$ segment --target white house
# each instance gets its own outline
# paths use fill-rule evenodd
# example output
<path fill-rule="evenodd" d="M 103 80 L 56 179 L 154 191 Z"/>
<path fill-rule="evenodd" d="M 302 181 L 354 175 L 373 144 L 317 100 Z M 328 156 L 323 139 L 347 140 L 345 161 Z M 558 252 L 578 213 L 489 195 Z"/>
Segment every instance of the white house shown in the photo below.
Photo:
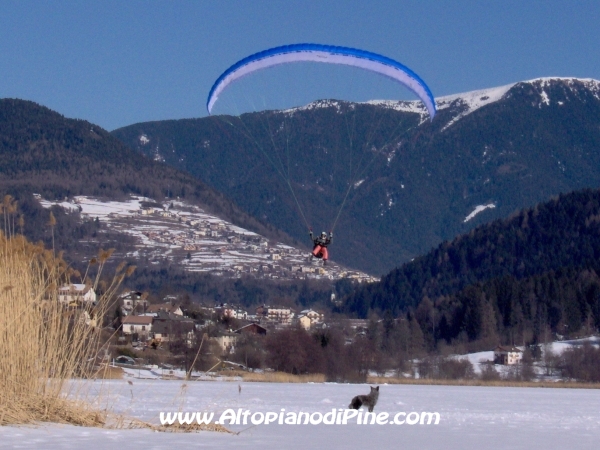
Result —
<path fill-rule="evenodd" d="M 523 356 L 523 352 L 519 348 L 512 346 L 499 346 L 494 349 L 494 364 L 512 365 L 517 364 L 521 362 Z"/>
<path fill-rule="evenodd" d="M 307 316 L 313 323 L 319 323 L 323 322 L 323 318 L 324 318 L 323 314 L 311 309 L 307 309 L 300 312 L 300 314 Z"/>
<path fill-rule="evenodd" d="M 227 333 L 212 339 L 218 343 L 224 353 L 226 352 L 235 353 L 235 345 L 240 335 L 232 333 Z"/>
<path fill-rule="evenodd" d="M 323 323 L 324 318 L 323 314 L 318 312 L 311 309 L 307 309 L 300 312 L 297 318 L 298 322 L 303 328 L 307 330 L 315 326 Z"/>
<path fill-rule="evenodd" d="M 59 288 L 58 296 L 60 303 L 70 304 L 75 302 L 80 304 L 87 303 L 93 303 L 97 300 L 97 296 L 92 287 L 84 284 L 69 284 L 71 285 L 66 285 Z"/>
<path fill-rule="evenodd" d="M 132 291 L 123 293 L 119 296 L 119 300 L 121 304 L 121 310 L 124 315 L 130 315 L 135 309 L 138 313 L 145 311 L 148 305 L 148 302 L 142 292 L 136 291 Z"/>
<path fill-rule="evenodd" d="M 256 309 L 256 316 L 262 318 L 266 319 L 267 322 L 289 326 L 294 318 L 295 314 L 291 308 L 283 307 L 272 307 L 263 305 Z"/>
<path fill-rule="evenodd" d="M 248 315 L 247 311 L 241 309 L 237 309 L 239 310 L 236 310 L 236 318 L 239 319 L 243 320 L 247 320 L 248 316 Z"/>
<path fill-rule="evenodd" d="M 312 324 L 312 322 L 308 316 L 304 315 L 300 315 L 299 317 L 298 315 L 298 322 L 303 329 L 308 330 L 311 328 Z"/>
<path fill-rule="evenodd" d="M 123 334 L 130 335 L 136 333 L 140 336 L 145 336 L 146 338 L 152 329 L 152 324 L 154 317 L 150 316 L 127 316 L 122 319 L 122 324 Z"/>

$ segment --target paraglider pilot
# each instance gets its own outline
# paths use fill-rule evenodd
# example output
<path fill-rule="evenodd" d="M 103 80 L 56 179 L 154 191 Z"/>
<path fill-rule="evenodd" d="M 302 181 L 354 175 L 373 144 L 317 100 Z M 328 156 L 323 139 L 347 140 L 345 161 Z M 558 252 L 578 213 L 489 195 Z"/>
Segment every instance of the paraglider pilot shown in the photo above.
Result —
<path fill-rule="evenodd" d="M 309 234 L 312 241 L 313 239 L 314 247 L 310 259 L 314 257 L 318 258 L 322 258 L 325 265 L 328 258 L 328 253 L 327 246 L 331 243 L 333 236 L 332 230 L 329 234 L 329 237 L 324 230 L 317 238 L 313 238 L 313 233 L 311 228 Z"/>

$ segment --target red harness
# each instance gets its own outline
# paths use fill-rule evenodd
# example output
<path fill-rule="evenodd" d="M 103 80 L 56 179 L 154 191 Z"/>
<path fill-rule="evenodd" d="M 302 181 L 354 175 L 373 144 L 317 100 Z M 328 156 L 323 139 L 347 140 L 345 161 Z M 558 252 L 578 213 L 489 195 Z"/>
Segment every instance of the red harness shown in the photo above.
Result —
<path fill-rule="evenodd" d="M 313 255 L 318 258 L 322 258 L 324 260 L 328 260 L 328 251 L 326 247 L 319 245 L 315 245 L 315 246 L 312 252 Z"/>

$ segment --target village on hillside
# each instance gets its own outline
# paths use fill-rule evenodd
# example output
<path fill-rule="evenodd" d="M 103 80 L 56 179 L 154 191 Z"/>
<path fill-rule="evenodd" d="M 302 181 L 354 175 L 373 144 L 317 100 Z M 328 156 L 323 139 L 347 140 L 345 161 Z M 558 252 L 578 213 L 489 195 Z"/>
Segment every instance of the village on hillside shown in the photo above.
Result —
<path fill-rule="evenodd" d="M 134 237 L 136 242 L 135 249 L 121 256 L 138 259 L 146 259 L 155 264 L 164 259 L 180 264 L 185 270 L 193 272 L 209 272 L 215 275 L 236 278 L 248 273 L 257 278 L 290 280 L 297 279 L 331 279 L 349 278 L 361 282 L 373 282 L 379 279 L 359 271 L 347 269 L 330 260 L 326 266 L 319 260 L 309 261 L 307 251 L 269 240 L 253 232 L 244 229 L 206 213 L 199 207 L 180 201 L 171 201 L 159 204 L 150 199 L 132 196 L 127 202 L 103 201 L 89 197 L 79 196 L 60 202 L 51 202 L 44 200 L 38 195 L 38 200 L 46 208 L 56 205 L 72 211 L 79 211 L 82 217 L 100 220 L 111 231 Z"/>

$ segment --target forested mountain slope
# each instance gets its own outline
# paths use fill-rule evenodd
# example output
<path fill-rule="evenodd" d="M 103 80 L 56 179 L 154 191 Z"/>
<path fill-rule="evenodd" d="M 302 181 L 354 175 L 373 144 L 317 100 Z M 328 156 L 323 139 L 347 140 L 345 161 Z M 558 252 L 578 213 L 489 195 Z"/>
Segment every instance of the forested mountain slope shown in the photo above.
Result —
<path fill-rule="evenodd" d="M 504 341 L 522 342 L 540 339 L 541 334 L 550 331 L 561 334 L 591 333 L 600 327 L 600 201 L 600 190 L 587 189 L 563 195 L 511 216 L 480 227 L 441 245 L 429 253 L 389 273 L 380 282 L 360 288 L 345 299 L 342 311 L 364 317 L 373 312 L 394 317 L 407 314 L 416 319 L 430 342 L 444 339 L 449 342 L 457 339 L 472 340 L 488 339 L 490 345 L 502 335 Z"/>
<path fill-rule="evenodd" d="M 37 193 L 48 199 L 56 199 L 76 195 L 90 195 L 108 198 L 123 198 L 130 194 L 136 194 L 159 200 L 180 197 L 199 205 L 216 215 L 264 235 L 282 240 L 289 239 L 273 227 L 262 223 L 243 212 L 229 198 L 186 173 L 152 160 L 141 154 L 126 147 L 123 143 L 101 128 L 84 120 L 69 119 L 47 108 L 31 102 L 15 99 L 0 99 L 0 193 L 18 198 L 25 216 L 25 232 L 33 240 L 48 238 L 47 225 L 48 219 L 39 205 L 33 201 L 31 194 Z M 74 236 L 62 235 L 66 243 Z M 71 223 L 70 230 L 78 226 Z"/>

